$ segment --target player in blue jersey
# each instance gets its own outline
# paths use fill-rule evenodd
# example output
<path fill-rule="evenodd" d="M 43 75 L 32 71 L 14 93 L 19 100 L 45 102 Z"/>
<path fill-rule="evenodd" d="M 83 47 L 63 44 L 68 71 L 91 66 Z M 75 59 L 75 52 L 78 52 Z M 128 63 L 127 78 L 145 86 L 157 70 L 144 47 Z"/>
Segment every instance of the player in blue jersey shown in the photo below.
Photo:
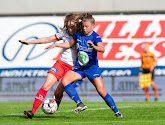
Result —
<path fill-rule="evenodd" d="M 80 80 L 84 78 L 84 77 L 88 77 L 88 78 L 95 87 L 100 96 L 104 99 L 106 103 L 114 112 L 117 118 L 118 117 L 123 117 L 121 113 L 118 110 L 112 97 L 106 92 L 98 65 L 97 52 L 104 52 L 105 50 L 102 41 L 100 37 L 93 29 L 95 22 L 94 18 L 89 14 L 88 13 L 83 16 L 82 21 L 82 27 L 83 31 L 82 32 L 78 32 L 73 35 L 73 39 L 70 42 L 66 43 L 61 43 L 50 45 L 45 49 L 56 47 L 69 48 L 76 44 L 78 56 L 74 68 L 66 73 L 62 79 L 62 83 L 66 92 L 70 97 L 73 100 L 77 103 L 77 108 L 74 110 L 76 114 L 77 113 L 82 112 L 80 111 L 86 110 L 87 106 L 84 104 L 82 102 L 78 95 L 77 90 L 76 92 L 75 88 L 70 84 L 78 80 Z"/>

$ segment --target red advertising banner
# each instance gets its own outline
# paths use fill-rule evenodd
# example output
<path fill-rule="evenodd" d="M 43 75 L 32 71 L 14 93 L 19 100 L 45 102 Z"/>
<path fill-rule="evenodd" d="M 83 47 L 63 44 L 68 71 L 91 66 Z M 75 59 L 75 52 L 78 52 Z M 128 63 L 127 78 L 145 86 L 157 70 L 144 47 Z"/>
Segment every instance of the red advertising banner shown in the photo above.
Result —
<path fill-rule="evenodd" d="M 155 15 L 147 14 L 141 15 L 93 15 L 96 21 L 94 29 L 101 37 L 105 48 L 105 53 L 98 53 L 99 65 L 103 76 L 116 76 L 133 75 L 137 75 L 139 71 L 139 67 L 141 66 L 140 55 L 143 51 L 145 42 L 150 44 L 150 51 L 155 54 L 158 62 L 157 66 L 155 71 L 156 75 L 165 75 L 165 14 L 153 14 Z M 45 51 L 44 49 L 48 44 L 38 45 L 22 45 L 17 41 L 20 39 L 37 39 L 41 37 L 49 36 L 55 34 L 59 31 L 58 27 L 62 27 L 64 18 L 63 16 L 41 16 L 37 17 L 0 17 L 0 38 L 1 42 L 0 47 L 2 51 L 0 55 L 0 77 L 28 77 L 45 76 L 48 70 L 55 62 L 60 56 L 60 48 L 53 48 L 55 49 Z"/>

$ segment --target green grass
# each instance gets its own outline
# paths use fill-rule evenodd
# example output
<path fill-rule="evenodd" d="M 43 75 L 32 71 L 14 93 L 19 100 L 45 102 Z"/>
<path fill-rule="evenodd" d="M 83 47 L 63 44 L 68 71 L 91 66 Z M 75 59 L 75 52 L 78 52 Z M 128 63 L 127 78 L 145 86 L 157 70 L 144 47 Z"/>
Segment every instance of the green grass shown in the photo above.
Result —
<path fill-rule="evenodd" d="M 58 125 L 111 125 L 161 125 L 165 124 L 165 102 L 116 102 L 116 104 L 119 110 L 123 115 L 125 117 L 121 118 L 116 118 L 114 114 L 108 107 L 104 102 L 83 102 L 88 106 L 88 110 L 84 111 L 79 114 L 74 114 L 73 110 L 76 106 L 74 102 L 62 102 L 57 112 L 51 115 L 43 113 L 40 107 L 39 108 L 36 113 L 33 119 L 28 119 L 27 120 L 22 111 L 31 109 L 33 103 L 31 102 L 0 102 L 0 125 Z"/>

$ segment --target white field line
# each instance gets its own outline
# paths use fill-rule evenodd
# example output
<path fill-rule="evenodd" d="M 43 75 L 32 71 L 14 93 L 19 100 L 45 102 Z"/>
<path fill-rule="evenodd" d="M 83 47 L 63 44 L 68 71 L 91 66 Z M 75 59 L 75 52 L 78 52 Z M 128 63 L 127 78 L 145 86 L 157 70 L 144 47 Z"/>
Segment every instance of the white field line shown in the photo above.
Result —
<path fill-rule="evenodd" d="M 12 114 L 8 114 L 0 115 L 1 116 L 15 115 L 23 115 L 23 113 L 10 113 Z M 106 108 L 101 108 L 91 109 L 87 109 L 88 111 L 91 110 L 102 110 L 111 109 L 108 107 Z M 74 112 L 74 110 L 69 110 L 65 111 L 58 111 L 55 113 L 66 112 Z M 117 107 L 120 108 L 129 108 L 133 106 L 119 106 L 121 107 Z M 35 114 L 45 114 L 42 112 L 38 112 Z"/>

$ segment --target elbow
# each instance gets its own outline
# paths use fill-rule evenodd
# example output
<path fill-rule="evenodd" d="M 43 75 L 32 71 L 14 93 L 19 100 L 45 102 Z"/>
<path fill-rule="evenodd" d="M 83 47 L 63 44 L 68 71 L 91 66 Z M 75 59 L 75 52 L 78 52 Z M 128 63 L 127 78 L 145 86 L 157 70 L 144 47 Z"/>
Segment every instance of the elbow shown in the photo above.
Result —
<path fill-rule="evenodd" d="M 105 52 L 105 48 L 103 48 L 100 52 L 104 53 Z"/>
<path fill-rule="evenodd" d="M 105 51 L 105 47 L 103 50 L 103 54 Z"/>
<path fill-rule="evenodd" d="M 105 52 L 105 49 L 101 49 L 96 51 L 103 53 Z"/>
<path fill-rule="evenodd" d="M 100 50 L 102 51 L 97 51 L 103 53 L 106 51 Z"/>

